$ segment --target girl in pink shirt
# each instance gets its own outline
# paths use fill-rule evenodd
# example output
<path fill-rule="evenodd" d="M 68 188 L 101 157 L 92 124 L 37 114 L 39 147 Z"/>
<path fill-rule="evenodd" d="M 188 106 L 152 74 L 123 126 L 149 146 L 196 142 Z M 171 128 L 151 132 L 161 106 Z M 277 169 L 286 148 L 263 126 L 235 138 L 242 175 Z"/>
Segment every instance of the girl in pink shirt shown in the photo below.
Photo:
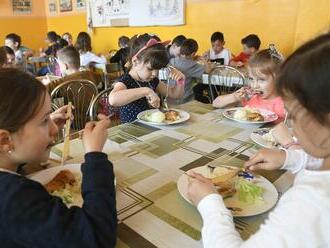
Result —
<path fill-rule="evenodd" d="M 283 120 L 285 116 L 285 111 L 284 104 L 280 96 L 278 96 L 275 87 L 275 78 L 283 59 L 277 51 L 273 49 L 266 49 L 260 51 L 251 57 L 248 68 L 249 72 L 249 87 L 243 87 L 237 91 L 231 94 L 218 96 L 213 102 L 213 106 L 217 108 L 222 108 L 230 105 L 239 103 L 243 106 L 248 106 L 254 108 L 265 109 L 273 112 L 277 114 L 279 118 L 279 121 Z"/>

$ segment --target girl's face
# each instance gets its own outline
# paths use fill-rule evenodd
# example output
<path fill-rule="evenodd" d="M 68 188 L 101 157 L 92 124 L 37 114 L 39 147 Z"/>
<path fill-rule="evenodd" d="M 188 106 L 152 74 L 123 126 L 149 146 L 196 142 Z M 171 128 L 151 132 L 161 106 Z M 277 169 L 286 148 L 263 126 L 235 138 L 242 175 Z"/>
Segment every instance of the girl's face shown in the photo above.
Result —
<path fill-rule="evenodd" d="M 249 74 L 250 80 L 249 84 L 251 88 L 259 93 L 262 98 L 263 99 L 267 99 L 272 97 L 275 96 L 275 84 L 274 79 L 272 75 L 267 75 L 262 73 L 258 70 L 251 70 L 251 68 L 249 68 Z"/>
<path fill-rule="evenodd" d="M 311 155 L 318 158 L 326 158 L 330 157 L 330 129 L 328 125 L 323 125 L 318 122 L 311 113 L 306 110 L 299 102 L 292 97 L 289 99 L 285 99 L 285 105 L 292 123 L 293 133 L 297 138 L 299 143 L 306 152 Z"/>
<path fill-rule="evenodd" d="M 139 78 L 139 80 L 147 82 L 151 81 L 153 79 L 158 76 L 158 70 L 152 68 L 150 63 L 145 63 L 141 61 L 136 59 L 137 60 L 133 61 L 133 66 L 132 68 L 135 72 Z"/>
<path fill-rule="evenodd" d="M 56 125 L 50 117 L 51 109 L 51 103 L 50 98 L 47 93 L 46 95 L 44 103 L 38 113 L 30 120 L 18 131 L 11 135 L 12 141 L 12 151 L 11 155 L 13 162 L 17 164 L 22 163 L 39 163 L 45 161 L 49 158 L 50 149 L 54 143 L 55 137 L 58 132 L 58 129 Z"/>

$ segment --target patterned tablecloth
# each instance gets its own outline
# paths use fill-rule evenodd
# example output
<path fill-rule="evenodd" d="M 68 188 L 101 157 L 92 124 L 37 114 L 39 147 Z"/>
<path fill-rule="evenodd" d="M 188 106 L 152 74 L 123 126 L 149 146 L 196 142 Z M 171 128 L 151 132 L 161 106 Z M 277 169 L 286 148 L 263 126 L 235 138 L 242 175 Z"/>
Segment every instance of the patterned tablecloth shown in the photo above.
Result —
<path fill-rule="evenodd" d="M 212 106 L 196 102 L 192 102 L 179 107 L 190 113 L 191 117 L 189 121 L 180 125 L 156 127 L 143 124 L 137 122 L 113 127 L 108 130 L 108 139 L 103 151 L 109 155 L 109 159 L 113 162 L 117 181 L 118 240 L 117 247 L 202 247 L 201 234 L 202 220 L 196 208 L 185 201 L 178 192 L 176 182 L 183 172 L 196 167 L 219 162 L 239 166 L 260 148 L 249 139 L 251 132 L 258 127 L 254 125 L 244 125 L 224 119 L 220 110 L 213 110 Z M 235 218 L 236 227 L 244 240 L 255 233 L 267 217 L 267 213 L 253 217 Z M 281 195 L 291 184 L 293 176 L 283 171 L 274 172 L 259 172 L 274 184 Z M 71 143 L 69 164 L 82 162 L 84 153 L 81 139 L 73 139 Z M 52 165 L 56 165 L 56 159 L 60 159 L 62 143 L 52 149 Z"/>

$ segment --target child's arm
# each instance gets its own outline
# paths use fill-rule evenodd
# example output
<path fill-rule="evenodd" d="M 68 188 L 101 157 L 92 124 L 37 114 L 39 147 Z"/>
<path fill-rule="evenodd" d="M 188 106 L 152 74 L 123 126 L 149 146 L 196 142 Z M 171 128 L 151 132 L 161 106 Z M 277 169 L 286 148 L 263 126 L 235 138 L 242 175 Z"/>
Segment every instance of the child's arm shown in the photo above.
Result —
<path fill-rule="evenodd" d="M 177 69 L 173 67 L 171 67 L 171 69 L 169 77 L 175 80 L 176 81 L 176 85 L 173 87 L 169 87 L 168 91 L 168 95 L 169 97 L 174 99 L 178 99 L 182 97 L 184 93 L 185 80 L 185 76 L 182 72 Z M 156 91 L 162 95 L 162 96 L 166 96 L 167 92 L 167 85 L 164 83 L 160 81 L 157 87 Z"/>
<path fill-rule="evenodd" d="M 82 175 L 82 195 L 84 202 L 82 208 L 75 207 L 67 208 L 59 198 L 49 195 L 44 187 L 38 183 L 24 178 L 18 179 L 11 183 L 10 188 L 6 195 L 2 195 L 1 204 L 1 223 L 9 227 L 6 230 L 6 235 L 17 243 L 27 247 L 114 247 L 116 242 L 117 219 L 114 180 L 114 175 L 112 163 L 107 159 L 107 155 L 101 152 L 104 143 L 106 139 L 107 130 L 110 120 L 103 120 L 99 122 L 87 124 L 83 136 L 86 153 L 84 162 L 81 167 Z"/>
<path fill-rule="evenodd" d="M 213 102 L 213 107 L 218 108 L 222 108 L 227 106 L 231 104 L 237 103 L 243 100 L 245 94 L 243 86 L 242 88 L 233 93 L 225 95 L 221 95 L 216 98 Z"/>
<path fill-rule="evenodd" d="M 127 88 L 124 83 L 119 82 L 114 85 L 114 89 L 110 92 L 109 97 L 109 103 L 110 105 L 118 107 L 126 105 L 132 102 L 141 98 L 146 97 L 152 101 L 156 101 L 156 96 L 155 92 L 151 89 L 147 87 L 136 88 L 132 89 L 127 89 Z"/>

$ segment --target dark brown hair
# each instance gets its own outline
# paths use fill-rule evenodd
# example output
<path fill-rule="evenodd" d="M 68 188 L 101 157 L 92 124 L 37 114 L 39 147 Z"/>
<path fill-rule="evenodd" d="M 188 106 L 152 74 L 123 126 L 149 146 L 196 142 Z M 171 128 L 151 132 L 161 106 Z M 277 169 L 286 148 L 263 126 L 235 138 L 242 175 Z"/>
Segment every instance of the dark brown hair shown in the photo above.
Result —
<path fill-rule="evenodd" d="M 21 128 L 32 118 L 33 118 L 43 104 L 46 94 L 46 87 L 39 81 L 28 74 L 16 69 L 0 69 L 0 128 L 12 132 L 17 132 Z"/>
<path fill-rule="evenodd" d="M 84 32 L 80 32 L 78 35 L 75 45 L 75 47 L 79 52 L 83 52 L 84 53 L 90 51 L 92 51 L 91 40 L 91 38 L 88 33 Z"/>
<path fill-rule="evenodd" d="M 166 67 L 169 62 L 169 57 L 167 53 L 166 49 L 164 45 L 159 43 L 151 46 L 146 49 L 137 55 L 137 59 L 138 59 L 144 63 L 150 63 L 152 69 L 160 69 L 164 67 Z M 154 37 L 148 34 L 142 34 L 144 35 L 139 35 L 133 36 L 131 40 L 130 41 L 130 61 L 131 63 L 133 57 L 138 53 L 140 49 L 144 47 L 150 39 L 154 38 Z"/>
<path fill-rule="evenodd" d="M 183 43 L 180 49 L 180 54 L 182 55 L 189 56 L 198 51 L 198 42 L 197 44 L 196 40 L 192 39 L 186 39 Z"/>
<path fill-rule="evenodd" d="M 7 59 L 6 51 L 4 47 L 0 47 L 0 69 L 5 63 L 6 65 Z"/>
<path fill-rule="evenodd" d="M 261 42 L 258 36 L 254 34 L 249 34 L 249 35 L 245 37 L 241 40 L 241 44 L 245 45 L 249 48 L 255 48 L 257 50 L 260 48 Z"/>
<path fill-rule="evenodd" d="M 58 59 L 62 61 L 62 62 L 71 66 L 76 69 L 79 69 L 80 67 L 80 56 L 78 51 L 72 46 L 68 46 L 64 48 L 63 48 L 57 52 Z"/>
<path fill-rule="evenodd" d="M 21 37 L 18 35 L 14 33 L 9 33 L 11 34 L 6 35 L 5 39 L 9 39 L 10 40 L 14 43 L 18 42 L 16 43 L 18 43 L 17 49 L 20 48 L 21 44 Z"/>
<path fill-rule="evenodd" d="M 330 89 L 330 33 L 327 33 L 307 42 L 296 50 L 285 62 L 282 66 L 276 85 L 278 93 L 284 98 L 294 98 L 322 124 L 328 124 L 329 122 L 327 116 L 330 112 L 330 99 L 329 95 Z"/>

